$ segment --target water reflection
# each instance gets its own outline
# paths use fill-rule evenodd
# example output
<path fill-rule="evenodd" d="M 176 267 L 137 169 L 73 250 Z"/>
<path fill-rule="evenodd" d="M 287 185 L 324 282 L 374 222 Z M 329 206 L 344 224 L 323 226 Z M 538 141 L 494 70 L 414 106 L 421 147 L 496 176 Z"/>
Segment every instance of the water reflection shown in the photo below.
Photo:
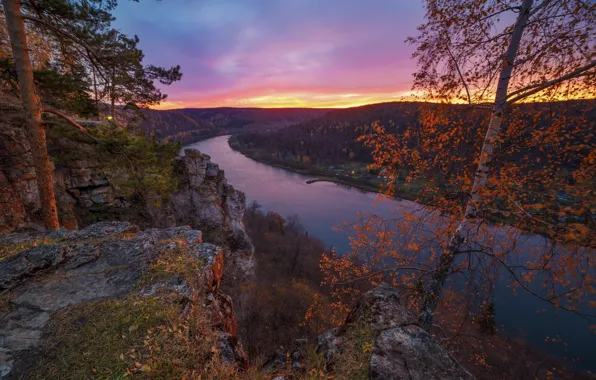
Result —
<path fill-rule="evenodd" d="M 257 200 L 266 211 L 274 211 L 284 216 L 297 214 L 311 235 L 318 237 L 327 244 L 336 248 L 338 252 L 346 252 L 349 248 L 347 235 L 334 230 L 334 227 L 357 220 L 357 213 L 373 213 L 385 218 L 395 217 L 395 211 L 403 213 L 411 212 L 419 207 L 416 203 L 406 200 L 398 202 L 387 199 L 379 199 L 378 195 L 334 183 L 324 182 L 305 184 L 309 177 L 256 162 L 231 149 L 227 142 L 229 136 L 221 136 L 196 143 L 189 146 L 209 155 L 225 172 L 229 183 L 246 193 L 247 201 Z M 567 312 L 550 312 L 537 314 L 537 310 L 544 309 L 551 310 L 549 305 L 531 296 L 521 293 L 515 297 L 503 283 L 496 288 L 495 297 L 498 324 L 503 326 L 508 333 L 519 334 L 545 351 L 571 358 L 579 357 L 582 366 L 596 371 L 596 334 L 590 330 L 588 321 Z M 524 234 L 521 238 L 520 251 L 541 246 L 546 243 L 546 239 L 538 235 Z M 569 344 L 567 348 L 563 344 L 545 343 L 545 336 L 554 337 L 558 335 Z M 505 229 L 494 229 L 494 241 L 498 243 L 504 241 Z"/>

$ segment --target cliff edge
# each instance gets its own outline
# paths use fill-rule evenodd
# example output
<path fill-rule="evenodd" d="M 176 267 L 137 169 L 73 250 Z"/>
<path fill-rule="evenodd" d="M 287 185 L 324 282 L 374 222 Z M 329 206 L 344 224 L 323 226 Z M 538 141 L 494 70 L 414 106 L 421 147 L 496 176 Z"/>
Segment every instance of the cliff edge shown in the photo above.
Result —
<path fill-rule="evenodd" d="M 246 366 L 247 359 L 235 336 L 236 322 L 231 298 L 218 291 L 224 268 L 224 256 L 222 248 L 202 241 L 202 232 L 188 227 L 142 230 L 128 222 L 101 222 L 77 231 L 60 230 L 52 232 L 15 234 L 0 236 L 3 258 L 0 262 L 0 290 L 2 294 L 0 317 L 0 375 L 1 379 L 32 378 L 76 378 L 75 368 L 80 368 L 82 377 L 91 375 L 117 377 L 127 373 L 153 372 L 158 376 L 169 376 L 202 365 L 206 367 L 215 360 L 217 366 Z M 180 361 L 185 354 L 191 363 Z"/>

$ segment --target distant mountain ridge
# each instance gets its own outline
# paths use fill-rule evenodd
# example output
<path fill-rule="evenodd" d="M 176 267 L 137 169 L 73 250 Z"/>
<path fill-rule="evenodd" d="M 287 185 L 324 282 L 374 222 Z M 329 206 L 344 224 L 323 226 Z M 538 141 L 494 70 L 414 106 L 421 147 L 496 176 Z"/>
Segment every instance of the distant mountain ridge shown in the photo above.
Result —
<path fill-rule="evenodd" d="M 144 133 L 155 136 L 161 139 L 189 143 L 218 135 L 243 132 L 260 131 L 277 129 L 297 124 L 323 116 L 331 110 L 327 109 L 291 108 L 270 109 L 258 108 L 238 108 L 223 107 L 219 108 L 192 108 L 169 110 L 142 110 L 145 119 L 141 122 L 141 127 Z"/>

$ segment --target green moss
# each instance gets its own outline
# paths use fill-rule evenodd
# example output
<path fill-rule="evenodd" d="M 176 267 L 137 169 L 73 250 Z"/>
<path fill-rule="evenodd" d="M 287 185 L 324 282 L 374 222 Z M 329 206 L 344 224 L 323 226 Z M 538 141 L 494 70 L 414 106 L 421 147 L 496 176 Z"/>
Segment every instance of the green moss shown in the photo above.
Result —
<path fill-rule="evenodd" d="M 143 204 L 161 205 L 177 187 L 172 161 L 177 156 L 181 145 L 177 143 L 162 142 L 134 132 L 135 126 L 124 127 L 114 124 L 99 124 L 87 131 L 97 140 L 96 144 L 83 134 L 66 126 L 61 122 L 56 122 L 48 132 L 49 137 L 56 139 L 63 138 L 90 144 L 81 150 L 75 143 L 71 149 L 60 146 L 50 146 L 50 153 L 58 165 L 68 166 L 72 161 L 81 160 L 90 160 L 100 166 L 95 171 L 106 175 L 119 194 Z"/>

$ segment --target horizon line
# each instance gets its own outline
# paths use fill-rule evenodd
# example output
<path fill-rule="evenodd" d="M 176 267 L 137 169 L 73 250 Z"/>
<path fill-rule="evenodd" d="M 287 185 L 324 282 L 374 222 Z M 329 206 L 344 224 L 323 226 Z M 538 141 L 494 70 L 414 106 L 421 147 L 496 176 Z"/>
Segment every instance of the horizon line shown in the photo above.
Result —
<path fill-rule="evenodd" d="M 240 105 L 236 106 L 232 105 L 210 106 L 206 106 L 202 107 L 198 106 L 185 106 L 169 108 L 164 108 L 148 107 L 148 109 L 156 111 L 171 111 L 187 109 L 216 109 L 220 108 L 241 109 L 309 109 L 332 110 L 348 109 L 390 103 L 427 103 L 451 105 L 466 106 L 464 105 L 479 106 L 491 106 L 492 102 L 476 103 L 471 104 L 464 102 L 449 102 L 449 103 L 438 100 L 406 99 L 400 100 L 391 100 L 365 103 L 361 103 L 349 105 L 325 106 L 291 106 L 285 105 L 277 106 L 273 105 L 267 106 L 252 106 L 248 105 L 244 106 Z M 516 103 L 517 104 L 540 103 L 549 103 L 571 101 L 594 101 L 596 98 L 574 98 L 570 99 L 548 100 L 539 100 Z"/>

